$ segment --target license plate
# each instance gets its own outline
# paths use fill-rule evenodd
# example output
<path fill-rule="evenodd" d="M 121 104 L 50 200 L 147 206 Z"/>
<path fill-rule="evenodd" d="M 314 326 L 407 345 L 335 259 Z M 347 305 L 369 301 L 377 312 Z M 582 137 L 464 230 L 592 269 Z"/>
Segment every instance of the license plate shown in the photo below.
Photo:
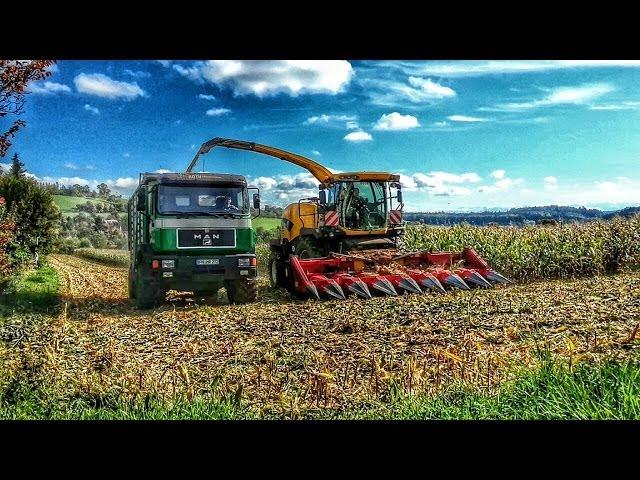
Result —
<path fill-rule="evenodd" d="M 218 265 L 219 263 L 219 259 L 197 259 L 196 261 L 196 265 L 198 266 L 209 265 Z"/>

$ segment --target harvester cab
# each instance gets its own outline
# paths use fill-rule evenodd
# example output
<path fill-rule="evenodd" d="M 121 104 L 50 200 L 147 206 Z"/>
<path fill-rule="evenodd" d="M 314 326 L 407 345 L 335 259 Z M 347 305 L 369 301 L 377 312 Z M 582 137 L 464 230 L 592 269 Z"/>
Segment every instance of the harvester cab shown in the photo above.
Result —
<path fill-rule="evenodd" d="M 277 158 L 305 168 L 319 181 L 318 197 L 305 198 L 284 208 L 279 238 L 270 242 L 269 274 L 272 287 L 284 287 L 296 298 L 346 298 L 347 293 L 369 298 L 374 293 L 385 295 L 396 295 L 400 292 L 421 293 L 426 290 L 445 292 L 445 287 L 463 289 L 474 287 L 490 288 L 493 284 L 510 282 L 506 278 L 496 272 L 471 248 L 466 248 L 461 252 L 400 252 L 398 242 L 404 232 L 402 189 L 399 175 L 385 172 L 335 172 L 306 157 L 273 147 L 250 142 L 216 137 L 202 145 L 186 171 L 190 173 L 201 155 L 218 146 L 228 148 L 252 151 Z"/>

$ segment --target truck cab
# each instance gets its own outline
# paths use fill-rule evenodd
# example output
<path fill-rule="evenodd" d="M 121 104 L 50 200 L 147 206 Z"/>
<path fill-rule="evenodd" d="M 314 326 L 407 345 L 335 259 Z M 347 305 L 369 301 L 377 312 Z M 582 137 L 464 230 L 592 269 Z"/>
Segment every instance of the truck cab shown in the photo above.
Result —
<path fill-rule="evenodd" d="M 252 198 L 252 206 L 259 211 L 260 201 L 258 188 L 248 187 L 244 176 L 208 173 L 142 173 L 140 177 L 139 185 L 128 203 L 129 248 L 131 257 L 129 273 L 129 296 L 138 308 L 151 308 L 163 299 L 168 290 L 192 291 L 197 295 L 213 295 L 224 286 L 231 303 L 247 303 L 257 300 L 257 261 L 255 253 L 255 233 L 252 227 L 249 191 L 256 190 Z"/>

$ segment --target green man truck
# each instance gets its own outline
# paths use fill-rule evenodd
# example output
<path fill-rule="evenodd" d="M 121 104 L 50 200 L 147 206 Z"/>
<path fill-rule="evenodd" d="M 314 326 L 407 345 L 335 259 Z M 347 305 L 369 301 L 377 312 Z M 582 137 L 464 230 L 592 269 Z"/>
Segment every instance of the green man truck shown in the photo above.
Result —
<path fill-rule="evenodd" d="M 129 271 L 129 296 L 137 308 L 152 308 L 163 300 L 168 290 L 191 291 L 200 296 L 215 295 L 220 288 L 225 287 L 230 303 L 247 303 L 257 300 L 257 261 L 255 253 L 255 233 L 252 227 L 249 197 L 249 190 L 257 190 L 253 195 L 253 209 L 260 210 L 259 189 L 248 186 L 244 176 L 224 174 L 202 173 L 142 173 L 136 190 L 128 202 L 128 229 L 131 260 Z"/>

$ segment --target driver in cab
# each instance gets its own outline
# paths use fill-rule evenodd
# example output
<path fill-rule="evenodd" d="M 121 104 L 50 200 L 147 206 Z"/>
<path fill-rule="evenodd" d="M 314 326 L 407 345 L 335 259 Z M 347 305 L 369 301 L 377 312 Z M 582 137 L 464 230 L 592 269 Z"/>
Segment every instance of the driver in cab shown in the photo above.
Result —
<path fill-rule="evenodd" d="M 232 199 L 229 195 L 224 197 L 219 197 L 216 201 L 216 210 L 229 211 L 239 211 L 239 208 L 232 203 Z"/>
<path fill-rule="evenodd" d="M 354 188 L 352 198 L 352 213 L 351 217 L 353 228 L 361 228 L 365 226 L 370 226 L 369 221 L 369 211 L 367 205 L 367 200 L 361 196 L 358 188 Z"/>

